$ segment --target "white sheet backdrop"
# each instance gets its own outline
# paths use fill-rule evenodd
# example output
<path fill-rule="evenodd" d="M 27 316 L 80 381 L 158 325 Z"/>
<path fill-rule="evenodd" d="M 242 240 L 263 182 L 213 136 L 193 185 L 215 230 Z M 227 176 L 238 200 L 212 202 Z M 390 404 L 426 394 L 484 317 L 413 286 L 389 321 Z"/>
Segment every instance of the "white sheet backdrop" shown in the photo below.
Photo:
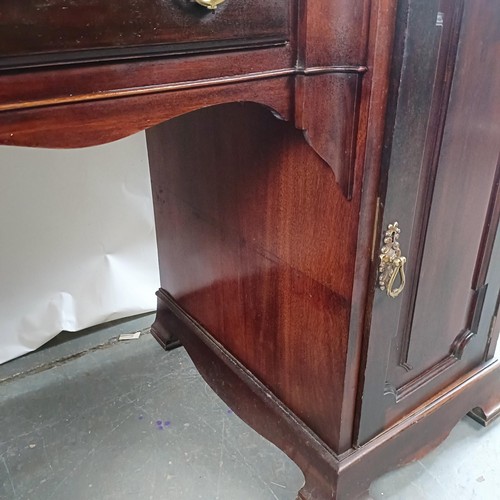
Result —
<path fill-rule="evenodd" d="M 76 150 L 48 150 L 0 146 L 0 364 L 37 348 L 63 330 L 75 331 L 111 320 L 155 309 L 155 292 L 159 285 L 158 269 L 149 176 L 144 133 L 111 144 Z"/>

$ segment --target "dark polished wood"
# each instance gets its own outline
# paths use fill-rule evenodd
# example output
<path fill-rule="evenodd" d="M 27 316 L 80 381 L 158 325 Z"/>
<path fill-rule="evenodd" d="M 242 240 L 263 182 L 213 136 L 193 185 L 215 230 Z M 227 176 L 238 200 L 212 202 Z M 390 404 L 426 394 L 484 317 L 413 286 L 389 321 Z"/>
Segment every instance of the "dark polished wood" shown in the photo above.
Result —
<path fill-rule="evenodd" d="M 0 144 L 66 148 L 103 144 L 146 129 L 161 275 L 157 317 L 151 331 L 164 348 L 180 340 L 211 387 L 250 425 L 286 452 L 302 468 L 306 481 L 298 497 L 304 500 L 351 499 L 366 491 L 374 477 L 424 454 L 442 441 L 461 417 L 468 413 L 486 426 L 500 415 L 500 368 L 494 352 L 498 337 L 500 250 L 498 242 L 500 165 L 500 69 L 497 58 L 500 12 L 494 0 L 403 0 L 329 0 L 259 1 L 227 0 L 213 13 L 189 0 L 120 2 L 84 1 L 40 3 L 7 1 L 0 8 Z M 401 248 L 408 261 L 406 289 L 395 300 L 377 288 L 378 255 L 385 226 L 397 220 L 401 228 Z"/>
<path fill-rule="evenodd" d="M 218 342 L 196 321 L 185 312 L 167 292 L 161 289 L 158 293 L 158 314 L 152 329 L 175 331 L 181 340 L 204 379 L 235 412 L 262 435 L 275 444 L 299 465 L 305 476 L 305 484 L 299 493 L 298 500 L 336 499 L 341 500 L 350 500 L 361 497 L 368 489 L 372 480 L 385 472 L 420 458 L 439 445 L 470 408 L 474 408 L 473 417 L 484 425 L 500 415 L 498 396 L 500 392 L 500 362 L 494 359 L 459 378 L 444 390 L 434 395 L 399 421 L 365 444 L 336 455 L 309 427 L 288 408 L 250 371 Z"/>
<path fill-rule="evenodd" d="M 343 392 L 351 291 L 353 284 L 356 239 L 359 211 L 359 188 L 351 201 L 346 200 L 334 179 L 333 173 L 305 142 L 301 133 L 285 122 L 277 121 L 269 111 L 253 104 L 232 104 L 194 112 L 152 128 L 147 134 L 158 240 L 161 283 L 168 283 L 168 289 L 179 305 L 195 318 L 257 377 L 265 381 L 270 389 L 334 449 L 338 449 L 341 404 Z M 293 369 L 301 365 L 309 367 L 303 371 Z"/>
<path fill-rule="evenodd" d="M 400 2 L 399 7 L 400 24 L 396 43 L 391 112 L 385 157 L 386 179 L 384 215 L 380 219 L 381 229 L 394 220 L 399 222 L 401 229 L 401 246 L 408 259 L 406 291 L 394 302 L 378 293 L 374 298 L 370 338 L 372 352 L 368 356 L 368 372 L 359 438 L 361 442 L 374 435 L 484 360 L 491 324 L 479 323 L 484 309 L 490 318 L 494 315 L 500 282 L 497 276 L 486 279 L 498 223 L 500 204 L 498 190 L 500 135 L 493 127 L 478 135 L 483 123 L 500 123 L 500 101 L 492 89 L 500 80 L 500 70 L 495 46 L 489 42 L 498 30 L 499 12 L 488 0 L 472 4 L 448 0 L 421 2 Z M 435 21 L 436 6 L 448 23 L 422 37 L 425 27 Z M 486 79 L 480 73 L 483 65 L 493 68 Z M 477 49 L 484 45 L 481 58 L 477 58 Z M 487 12 L 489 23 L 482 18 Z M 480 22 L 483 30 L 476 30 Z"/>
<path fill-rule="evenodd" d="M 105 2 L 101 0 L 54 0 L 50 1 L 30 0 L 2 0 L 0 7 L 0 44 L 1 50 L 0 67 L 7 68 L 143 57 L 237 48 L 284 44 L 288 41 L 291 28 L 291 3 L 287 0 L 230 0 L 220 5 L 215 13 L 198 4 L 193 0 L 114 0 Z"/>

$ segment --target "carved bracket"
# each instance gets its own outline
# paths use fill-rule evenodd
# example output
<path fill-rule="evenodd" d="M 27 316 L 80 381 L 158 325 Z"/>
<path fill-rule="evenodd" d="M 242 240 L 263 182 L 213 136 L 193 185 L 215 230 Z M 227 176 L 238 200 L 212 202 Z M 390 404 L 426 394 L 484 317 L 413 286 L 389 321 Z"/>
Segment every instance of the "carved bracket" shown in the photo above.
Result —
<path fill-rule="evenodd" d="M 296 77 L 295 110 L 295 123 L 297 128 L 303 131 L 305 139 L 315 151 L 332 169 L 345 197 L 349 200 L 352 196 L 357 138 L 360 92 L 360 85 L 364 68 L 342 68 L 342 71 L 314 74 L 314 69 Z"/>

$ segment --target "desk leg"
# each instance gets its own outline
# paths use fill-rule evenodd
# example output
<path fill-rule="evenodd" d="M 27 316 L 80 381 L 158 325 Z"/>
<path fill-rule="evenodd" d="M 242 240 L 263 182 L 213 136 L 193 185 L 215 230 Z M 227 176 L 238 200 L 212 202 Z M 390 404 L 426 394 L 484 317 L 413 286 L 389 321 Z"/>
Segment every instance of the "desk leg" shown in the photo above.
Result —
<path fill-rule="evenodd" d="M 347 200 L 332 170 L 307 143 L 302 132 L 290 123 L 278 120 L 270 111 L 256 104 L 234 103 L 203 109 L 178 117 L 148 130 L 147 135 L 161 279 L 157 317 L 152 332 L 162 344 L 173 335 L 177 336 L 208 383 L 234 411 L 260 433 L 274 442 L 300 464 L 307 478 L 309 496 L 313 491 L 316 499 L 329 498 L 336 484 L 335 459 L 326 449 L 339 448 L 344 400 L 344 380 L 347 369 L 345 355 L 349 323 L 360 200 L 360 190 Z"/>
<path fill-rule="evenodd" d="M 155 321 L 151 327 L 151 333 L 158 343 L 162 346 L 164 350 L 169 351 L 179 347 L 182 345 L 180 341 L 171 331 L 167 330 L 164 324 L 157 317 Z"/>

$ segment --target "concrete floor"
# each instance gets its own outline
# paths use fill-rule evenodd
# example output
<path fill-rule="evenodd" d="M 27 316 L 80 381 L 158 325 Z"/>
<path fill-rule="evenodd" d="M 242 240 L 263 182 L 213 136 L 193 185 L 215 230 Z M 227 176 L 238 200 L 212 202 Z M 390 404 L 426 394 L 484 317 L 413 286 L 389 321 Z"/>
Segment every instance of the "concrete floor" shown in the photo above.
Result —
<path fill-rule="evenodd" d="M 92 329 L 83 335 L 63 334 L 43 350 L 0 366 L 0 500 L 81 500 L 85 499 L 150 500 L 293 500 L 303 481 L 301 471 L 285 455 L 242 422 L 211 390 L 200 377 L 183 348 L 165 354 L 147 332 L 151 315 Z M 485 430 L 469 419 L 463 419 L 439 448 L 421 460 L 384 476 L 373 483 L 370 493 L 373 499 L 429 500 L 468 499 L 496 500 L 500 498 L 500 422 Z M 139 340 L 119 342 L 115 339 L 118 333 L 144 330 Z"/>

